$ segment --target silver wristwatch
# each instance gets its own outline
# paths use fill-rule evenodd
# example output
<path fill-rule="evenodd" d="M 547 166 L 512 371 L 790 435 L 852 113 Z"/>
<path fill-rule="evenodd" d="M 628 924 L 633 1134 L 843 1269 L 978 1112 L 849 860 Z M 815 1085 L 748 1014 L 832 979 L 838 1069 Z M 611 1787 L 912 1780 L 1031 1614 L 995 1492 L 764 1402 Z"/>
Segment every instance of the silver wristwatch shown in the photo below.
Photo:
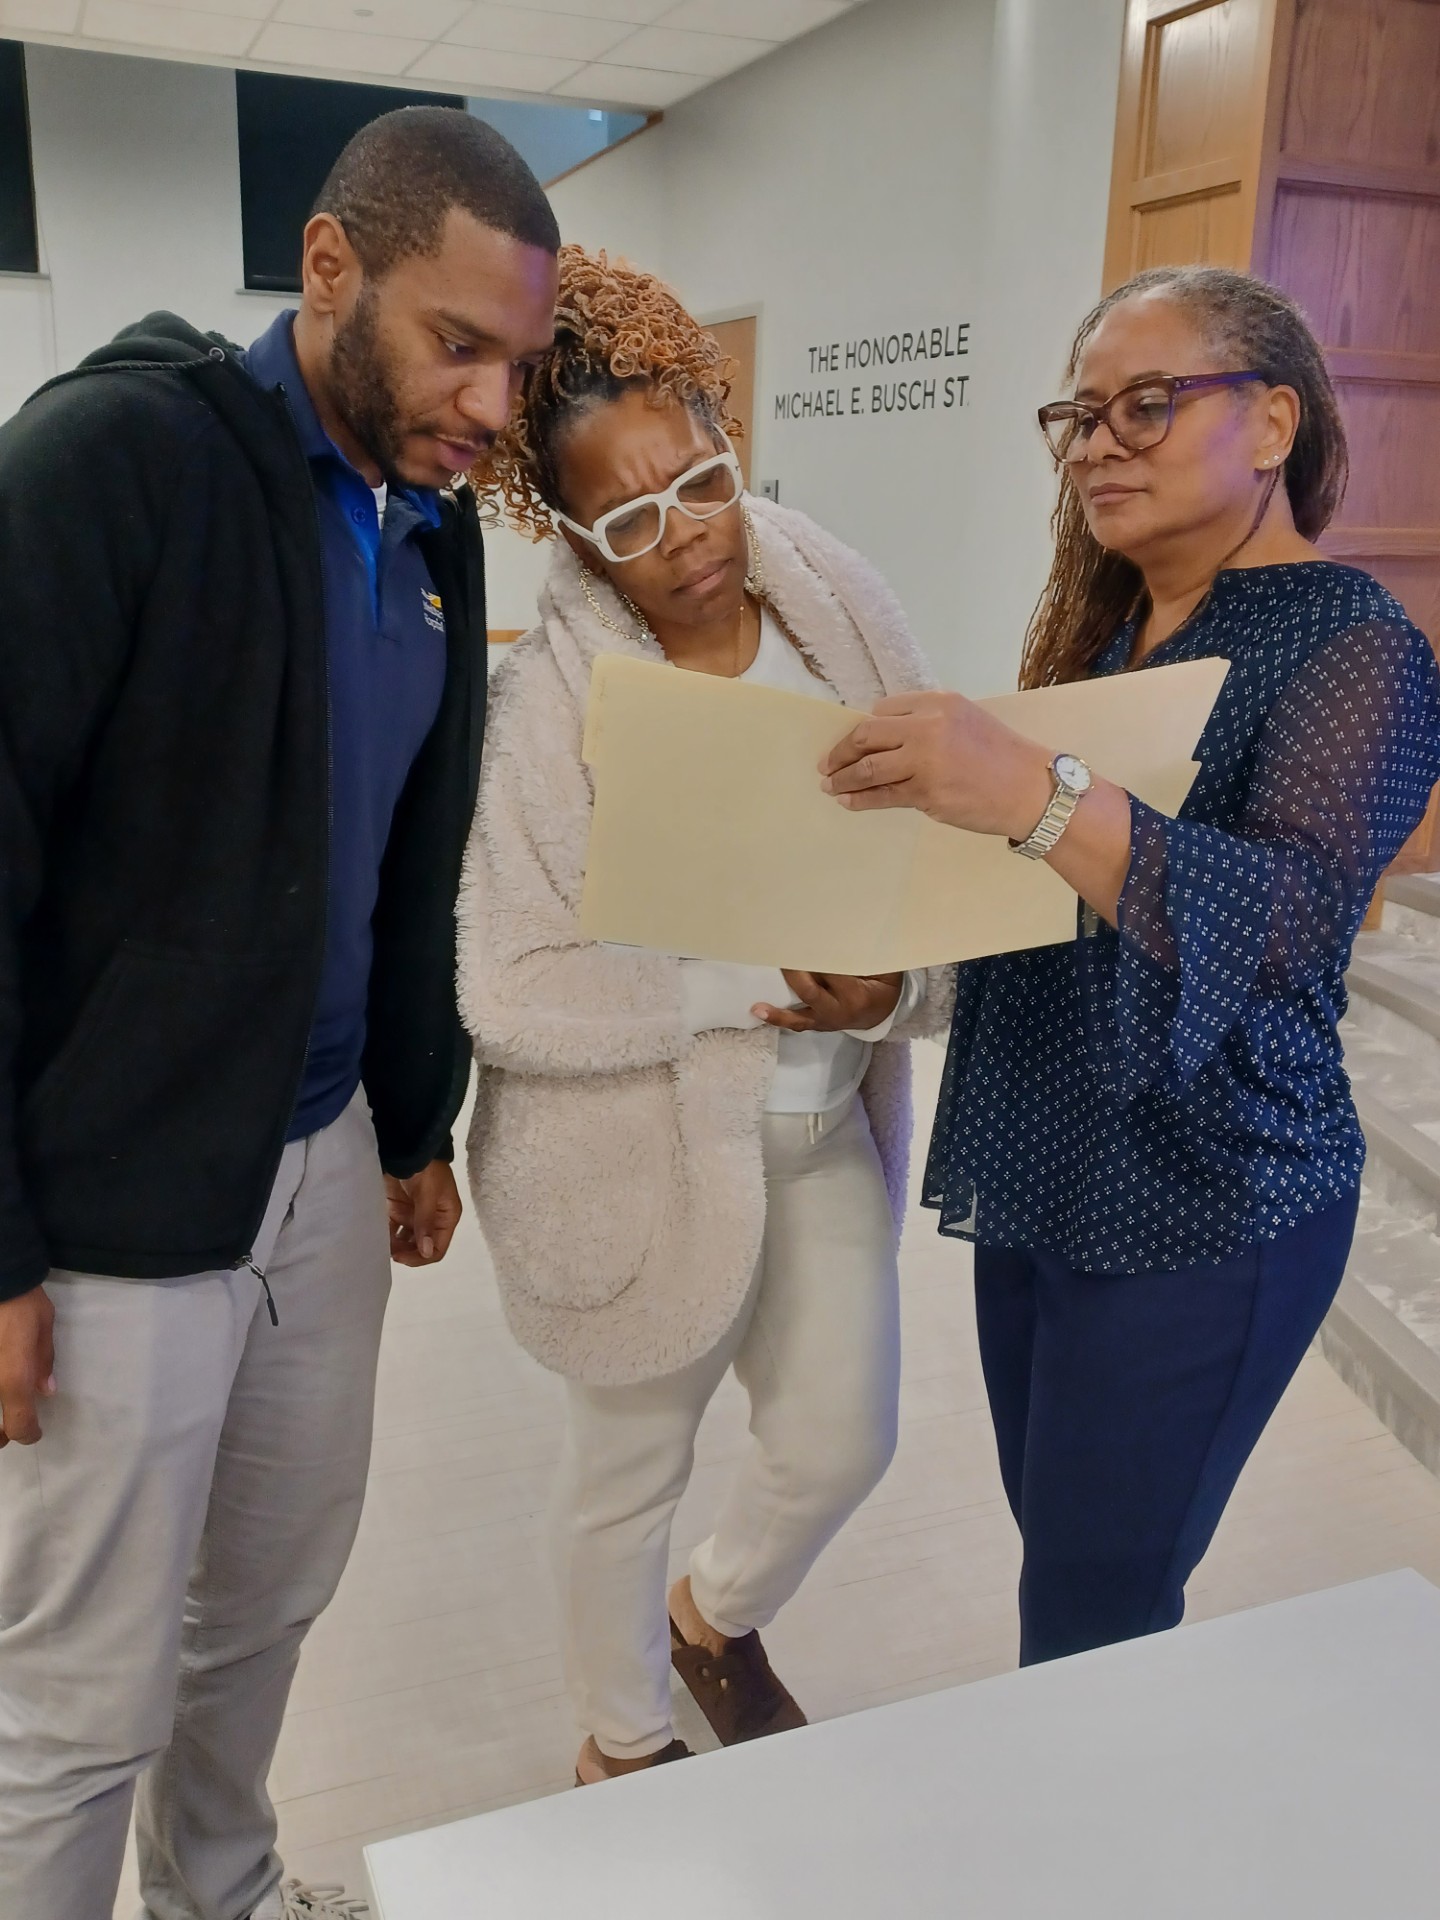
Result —
<path fill-rule="evenodd" d="M 1083 795 L 1093 787 L 1094 778 L 1089 766 L 1077 756 L 1061 752 L 1051 763 L 1050 771 L 1055 785 L 1052 797 L 1034 830 L 1024 841 L 1010 842 L 1015 852 L 1028 859 L 1041 860 L 1047 857 L 1058 843 Z"/>

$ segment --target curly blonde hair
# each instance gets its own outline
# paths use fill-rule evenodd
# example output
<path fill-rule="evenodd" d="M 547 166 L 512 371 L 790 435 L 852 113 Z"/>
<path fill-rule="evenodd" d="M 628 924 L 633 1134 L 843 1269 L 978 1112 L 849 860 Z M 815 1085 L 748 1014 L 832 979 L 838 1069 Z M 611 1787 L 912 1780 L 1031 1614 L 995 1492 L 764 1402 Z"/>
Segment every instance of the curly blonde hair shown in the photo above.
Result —
<path fill-rule="evenodd" d="M 656 404 L 672 398 L 733 436 L 741 430 L 728 408 L 734 365 L 714 337 L 689 314 L 672 291 L 654 276 L 571 244 L 559 250 L 560 280 L 554 345 L 526 381 L 508 425 L 469 476 L 480 497 L 508 523 L 537 541 L 554 535 L 552 510 L 561 507 L 554 451 L 566 425 L 579 413 L 636 389 L 651 390 Z"/>

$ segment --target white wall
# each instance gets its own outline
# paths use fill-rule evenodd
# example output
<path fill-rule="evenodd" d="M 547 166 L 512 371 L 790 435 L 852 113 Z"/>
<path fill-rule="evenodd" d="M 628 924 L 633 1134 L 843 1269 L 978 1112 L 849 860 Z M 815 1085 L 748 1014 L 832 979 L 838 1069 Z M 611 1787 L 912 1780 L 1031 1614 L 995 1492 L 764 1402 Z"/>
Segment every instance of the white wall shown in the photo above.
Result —
<path fill-rule="evenodd" d="M 979 693 L 1012 684 L 1021 634 L 1045 570 L 1052 477 L 1032 416 L 1055 390 L 1070 331 L 1099 289 L 1123 0 L 875 0 L 671 111 L 664 124 L 564 181 L 553 195 L 565 235 L 664 273 L 698 313 L 761 309 L 755 473 L 872 556 L 889 575 L 945 679 Z M 0 415 L 44 377 L 159 305 L 244 342 L 260 332 L 282 300 L 242 293 L 233 80 L 229 71 L 32 46 L 28 59 L 44 281 L 0 277 Z M 775 419 L 776 393 L 860 386 L 866 407 L 876 375 L 842 366 L 847 340 L 964 324 L 970 326 L 967 357 L 883 372 L 937 383 L 935 407 L 903 416 Z M 491 625 L 528 626 L 545 552 L 503 533 L 491 538 Z M 809 348 L 841 342 L 841 371 L 811 374 Z M 943 407 L 945 378 L 968 374 L 965 407 Z"/>
<path fill-rule="evenodd" d="M 51 290 L 48 280 L 10 273 L 0 273 L 0 419 L 8 418 L 26 395 L 56 371 Z"/>
<path fill-rule="evenodd" d="M 1034 423 L 1035 408 L 1055 394 L 1071 332 L 1099 292 L 1124 0 L 876 0 L 671 111 L 661 127 L 562 183 L 553 196 L 567 238 L 611 249 L 664 274 L 701 315 L 752 305 L 762 309 L 754 476 L 780 480 L 782 502 L 802 507 L 869 554 L 890 576 L 944 679 L 978 693 L 1013 685 L 1020 640 L 1045 572 L 1054 477 Z M 937 379 L 935 408 L 912 415 L 775 419 L 777 393 L 837 387 L 847 409 L 856 384 L 867 408 L 876 375 L 844 367 L 845 343 L 871 334 L 970 324 L 968 357 L 883 370 L 883 382 Z M 541 562 L 528 548 L 496 541 L 492 561 L 498 594 L 521 625 Z M 840 342 L 841 371 L 810 373 L 810 346 Z M 944 408 L 945 378 L 969 373 L 965 407 Z"/>
<path fill-rule="evenodd" d="M 1061 377 L 1077 324 L 1100 294 L 1120 59 L 1123 0 L 997 0 L 988 77 L 987 219 L 975 408 L 970 424 L 975 452 L 965 471 L 960 499 L 963 536 L 956 559 L 975 589 L 954 661 L 957 683 L 976 693 L 1012 686 L 1023 633 L 1047 572 L 1051 550 L 1048 521 L 1057 495 L 1054 469 L 1035 422 L 1036 408 L 1062 393 Z"/>
<path fill-rule="evenodd" d="M 243 293 L 234 80 L 230 71 L 34 45 L 26 50 L 41 263 L 49 281 L 0 280 L 0 418 L 9 413 L 40 378 L 69 367 L 124 326 L 159 308 L 170 308 L 202 326 L 247 344 L 285 302 L 278 297 Z"/>

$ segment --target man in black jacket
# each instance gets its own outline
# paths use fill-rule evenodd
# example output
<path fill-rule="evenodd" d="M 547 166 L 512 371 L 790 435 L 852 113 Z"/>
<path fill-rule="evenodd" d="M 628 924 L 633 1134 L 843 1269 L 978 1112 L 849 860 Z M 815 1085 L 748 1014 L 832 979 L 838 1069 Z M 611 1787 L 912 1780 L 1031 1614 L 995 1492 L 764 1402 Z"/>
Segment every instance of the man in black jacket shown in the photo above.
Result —
<path fill-rule="evenodd" d="M 168 315 L 154 315 L 36 395 L 0 433 L 0 1447 L 0 1912 L 17 1920 L 109 1920 L 136 1782 L 145 1913 L 152 1920 L 225 1920 L 352 1911 L 282 1882 L 265 1779 L 304 1631 L 331 1597 L 352 1543 L 367 1474 L 375 1364 L 391 1265 L 441 1258 L 459 1215 L 449 1141 L 470 1065 L 454 1002 L 454 904 L 476 787 L 485 694 L 484 568 L 472 496 L 447 488 L 503 426 L 523 370 L 552 339 L 558 233 L 544 194 L 513 148 L 470 115 L 438 107 L 385 116 L 346 148 L 304 233 L 303 303 L 244 354 Z"/>

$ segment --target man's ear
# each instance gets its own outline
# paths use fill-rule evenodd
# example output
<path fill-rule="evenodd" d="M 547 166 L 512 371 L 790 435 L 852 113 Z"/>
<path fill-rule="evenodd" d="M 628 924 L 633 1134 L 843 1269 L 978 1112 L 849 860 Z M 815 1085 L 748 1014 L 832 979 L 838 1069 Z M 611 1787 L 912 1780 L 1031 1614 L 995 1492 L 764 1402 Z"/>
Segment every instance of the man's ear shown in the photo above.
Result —
<path fill-rule="evenodd" d="M 331 213 L 321 212 L 311 218 L 304 229 L 302 259 L 302 281 L 305 303 L 316 314 L 332 318 L 349 310 L 356 300 L 364 274 L 357 255 L 340 222 Z"/>

